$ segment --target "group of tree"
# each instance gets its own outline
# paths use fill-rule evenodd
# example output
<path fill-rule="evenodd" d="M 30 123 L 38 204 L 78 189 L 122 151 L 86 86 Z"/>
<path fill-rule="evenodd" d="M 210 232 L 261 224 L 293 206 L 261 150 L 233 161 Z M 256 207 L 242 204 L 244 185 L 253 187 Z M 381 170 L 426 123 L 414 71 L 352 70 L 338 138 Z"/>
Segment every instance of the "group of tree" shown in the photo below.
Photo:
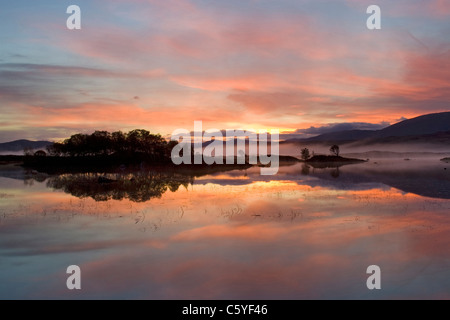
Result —
<path fill-rule="evenodd" d="M 113 155 L 120 156 L 131 156 L 139 154 L 152 158 L 159 159 L 170 158 L 172 147 L 178 143 L 174 141 L 168 141 L 158 134 L 151 134 L 148 130 L 137 129 L 126 133 L 119 131 L 111 133 L 104 131 L 96 131 L 91 134 L 76 134 L 67 139 L 62 142 L 56 142 L 46 148 L 50 156 L 81 157 L 109 156 Z"/>
<path fill-rule="evenodd" d="M 311 156 L 311 154 L 308 148 L 305 148 L 301 149 L 301 159 L 305 161 L 309 159 Z M 329 150 L 330 150 L 331 154 L 338 157 L 340 154 L 340 147 L 337 145 L 332 145 Z"/>

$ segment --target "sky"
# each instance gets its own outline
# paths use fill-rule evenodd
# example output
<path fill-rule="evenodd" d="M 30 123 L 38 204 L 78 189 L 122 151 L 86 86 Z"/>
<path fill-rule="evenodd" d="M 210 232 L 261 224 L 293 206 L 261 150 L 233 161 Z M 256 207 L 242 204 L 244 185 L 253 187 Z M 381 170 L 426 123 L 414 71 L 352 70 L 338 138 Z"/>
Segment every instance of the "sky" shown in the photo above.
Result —
<path fill-rule="evenodd" d="M 79 132 L 90 133 L 95 130 L 124 131 L 140 128 L 168 136 L 177 128 L 193 129 L 194 121 L 203 120 L 203 129 L 274 129 L 304 137 L 340 128 L 379 129 L 402 120 L 425 114 L 450 110 L 450 0 L 337 0 L 333 1 L 315 0 L 117 0 L 51 0 L 30 1 L 17 0 L 1 3 L 0 15 L 0 143 L 17 139 L 58 140 Z M 368 6 L 373 4 L 381 7 L 381 30 L 369 30 L 366 25 Z M 68 30 L 66 8 L 77 4 L 81 9 L 81 30 Z"/>

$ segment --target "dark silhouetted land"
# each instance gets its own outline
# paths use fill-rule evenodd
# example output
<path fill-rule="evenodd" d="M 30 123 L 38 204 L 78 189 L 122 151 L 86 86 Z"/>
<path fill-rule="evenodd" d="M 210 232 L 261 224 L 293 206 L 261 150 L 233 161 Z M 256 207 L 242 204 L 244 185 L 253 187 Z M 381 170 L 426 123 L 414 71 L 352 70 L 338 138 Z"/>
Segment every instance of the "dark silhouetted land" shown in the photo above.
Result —
<path fill-rule="evenodd" d="M 315 168 L 337 168 L 344 165 L 355 164 L 366 162 L 366 160 L 357 159 L 353 158 L 346 158 L 341 156 L 329 155 L 315 155 L 304 162 Z"/>

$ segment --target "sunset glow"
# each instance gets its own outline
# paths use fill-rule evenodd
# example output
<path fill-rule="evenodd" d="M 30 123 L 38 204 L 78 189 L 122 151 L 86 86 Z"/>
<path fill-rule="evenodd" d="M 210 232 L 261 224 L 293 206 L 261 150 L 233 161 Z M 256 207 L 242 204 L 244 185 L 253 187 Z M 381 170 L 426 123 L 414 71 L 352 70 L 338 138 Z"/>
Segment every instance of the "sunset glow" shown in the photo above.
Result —
<path fill-rule="evenodd" d="M 141 0 L 77 1 L 82 11 L 82 30 L 69 30 L 65 27 L 67 3 L 52 1 L 29 2 L 21 0 L 2 4 L 0 38 L 0 109 L 1 115 L 0 142 L 22 138 L 33 139 L 63 139 L 77 132 L 91 132 L 96 129 L 109 130 L 126 130 L 142 128 L 168 136 L 175 128 L 191 128 L 194 120 L 202 120 L 208 128 L 235 128 L 276 129 L 287 132 L 334 123 L 361 122 L 383 126 L 423 114 L 448 110 L 450 98 L 448 86 L 450 79 L 450 2 L 440 0 L 422 1 L 416 0 L 378 1 L 383 13 L 382 30 L 367 30 L 365 23 L 369 1 L 355 0 L 325 2 L 308 0 L 260 1 Z"/>

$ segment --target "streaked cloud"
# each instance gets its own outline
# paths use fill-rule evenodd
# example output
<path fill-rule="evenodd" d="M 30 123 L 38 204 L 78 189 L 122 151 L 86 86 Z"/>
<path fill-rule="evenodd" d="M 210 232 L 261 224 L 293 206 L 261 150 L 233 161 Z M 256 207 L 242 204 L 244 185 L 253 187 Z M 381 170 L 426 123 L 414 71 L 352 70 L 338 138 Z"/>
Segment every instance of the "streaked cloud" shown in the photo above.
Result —
<path fill-rule="evenodd" d="M 382 30 L 371 32 L 365 28 L 366 9 L 370 1 L 361 0 L 317 1 L 306 0 L 258 1 L 192 1 L 117 0 L 106 3 L 97 1 L 81 1 L 83 30 L 72 32 L 65 29 L 65 4 L 54 5 L 51 1 L 43 1 L 33 6 L 33 12 L 23 12 L 24 0 L 5 5 L 7 15 L 0 30 L 3 51 L 0 55 L 0 111 L 9 125 L 0 129 L 1 140 L 23 137 L 25 132 L 56 139 L 81 128 L 87 130 L 96 129 L 125 130 L 137 126 L 167 134 L 180 127 L 192 129 L 193 120 L 203 120 L 206 126 L 222 129 L 233 127 L 262 128 L 276 128 L 298 134 L 306 133 L 316 128 L 321 132 L 333 125 L 357 127 L 362 123 L 373 124 L 373 127 L 405 117 L 409 118 L 423 114 L 449 110 L 450 30 L 450 5 L 444 0 L 421 1 L 417 0 L 379 1 L 383 17 Z M 20 28 L 16 17 L 20 14 L 22 18 Z"/>

